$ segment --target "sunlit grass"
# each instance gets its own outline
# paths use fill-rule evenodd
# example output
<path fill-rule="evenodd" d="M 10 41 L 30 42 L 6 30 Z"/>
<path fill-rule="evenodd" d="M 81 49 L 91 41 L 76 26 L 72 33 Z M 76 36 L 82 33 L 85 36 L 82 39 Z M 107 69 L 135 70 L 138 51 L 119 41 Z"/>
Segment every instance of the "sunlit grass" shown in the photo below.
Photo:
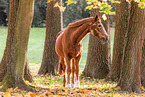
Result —
<path fill-rule="evenodd" d="M 43 28 L 31 28 L 30 36 L 29 37 L 28 52 L 29 62 L 31 66 L 32 63 L 32 67 L 34 63 L 35 64 L 40 65 L 42 60 L 43 52 L 44 48 L 45 34 L 45 30 L 47 29 Z M 6 45 L 7 31 L 7 27 L 0 27 L 0 61 L 1 59 Z M 87 54 L 88 45 L 89 39 L 89 35 L 83 39 L 83 49 L 82 58 L 80 63 L 81 71 L 84 67 L 86 62 Z M 112 49 L 113 39 L 113 31 L 111 28 L 111 47 Z"/>
<path fill-rule="evenodd" d="M 2 55 L 3 55 L 6 43 L 7 33 L 7 27 L 0 27 L 0 61 L 2 57 Z"/>

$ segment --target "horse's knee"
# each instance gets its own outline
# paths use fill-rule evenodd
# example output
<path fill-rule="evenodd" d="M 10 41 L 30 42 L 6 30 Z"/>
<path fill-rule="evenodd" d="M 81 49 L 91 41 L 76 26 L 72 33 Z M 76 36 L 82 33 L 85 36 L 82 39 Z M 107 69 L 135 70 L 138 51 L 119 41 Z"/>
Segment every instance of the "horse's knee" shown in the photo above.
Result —
<path fill-rule="evenodd" d="M 67 68 L 67 74 L 71 74 L 71 69 L 69 68 Z"/>

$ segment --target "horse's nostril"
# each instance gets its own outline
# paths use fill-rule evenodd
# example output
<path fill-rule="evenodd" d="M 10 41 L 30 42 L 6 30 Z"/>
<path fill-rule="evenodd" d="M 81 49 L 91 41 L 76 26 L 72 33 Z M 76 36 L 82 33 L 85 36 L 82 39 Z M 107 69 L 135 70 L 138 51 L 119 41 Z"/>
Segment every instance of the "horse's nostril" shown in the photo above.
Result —
<path fill-rule="evenodd" d="M 104 37 L 101 39 L 104 41 L 106 41 Z"/>
<path fill-rule="evenodd" d="M 107 36 L 106 41 L 108 41 L 108 37 Z"/>
<path fill-rule="evenodd" d="M 102 39 L 102 40 L 107 42 L 108 41 L 108 37 L 104 38 L 103 36 Z"/>

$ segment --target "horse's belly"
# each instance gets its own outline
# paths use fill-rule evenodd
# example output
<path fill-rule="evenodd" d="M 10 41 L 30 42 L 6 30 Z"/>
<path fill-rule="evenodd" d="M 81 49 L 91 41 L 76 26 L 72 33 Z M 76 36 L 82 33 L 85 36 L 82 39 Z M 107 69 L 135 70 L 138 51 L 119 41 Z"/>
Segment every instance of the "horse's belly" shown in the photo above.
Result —
<path fill-rule="evenodd" d="M 69 54 L 72 58 L 76 58 L 78 56 L 82 53 L 82 47 L 83 46 L 79 45 L 75 47 L 70 49 Z"/>

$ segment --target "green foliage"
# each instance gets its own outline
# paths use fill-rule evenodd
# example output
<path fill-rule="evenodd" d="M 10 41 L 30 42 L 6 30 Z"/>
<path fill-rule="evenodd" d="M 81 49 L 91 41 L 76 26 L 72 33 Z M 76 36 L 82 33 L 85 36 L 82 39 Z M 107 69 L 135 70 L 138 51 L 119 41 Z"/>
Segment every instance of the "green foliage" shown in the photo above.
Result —
<path fill-rule="evenodd" d="M 112 7 L 108 2 L 107 0 L 100 1 L 96 0 L 86 0 L 87 4 L 86 9 L 90 10 L 93 9 L 99 9 L 100 11 L 98 12 L 103 13 L 104 13 L 103 16 L 104 16 L 103 18 L 105 21 L 106 17 L 106 14 L 110 15 L 114 15 L 115 13 L 116 12 L 112 11 Z M 64 3 L 68 4 L 66 5 L 77 4 L 78 1 L 74 0 L 69 0 Z M 112 0 L 112 3 L 119 3 L 121 2 L 117 1 Z M 59 7 L 61 5 L 57 4 L 57 5 L 60 5 L 58 6 L 54 6 L 57 7 L 61 8 Z M 46 3 L 48 3 L 52 0 L 48 0 L 48 2 Z"/>
<path fill-rule="evenodd" d="M 134 1 L 138 2 L 138 6 L 143 9 L 145 8 L 145 0 L 136 0 Z"/>
<path fill-rule="evenodd" d="M 33 19 L 32 26 L 38 27 L 39 26 L 40 27 L 41 25 L 41 27 L 46 25 L 46 6 L 47 8 L 46 3 L 47 0 L 35 0 L 34 11 L 34 15 Z"/>
<path fill-rule="evenodd" d="M 67 7 L 63 7 L 61 4 L 60 5 L 57 1 L 54 6 L 54 7 L 58 7 L 60 11 L 64 12 L 66 8 Z"/>
<path fill-rule="evenodd" d="M 76 4 L 78 2 L 74 0 L 69 0 L 64 3 L 67 3 L 67 5 L 74 4 L 72 3 Z"/>
<path fill-rule="evenodd" d="M 9 0 L 0 0 L 0 9 L 2 7 L 6 9 L 7 10 L 8 10 Z"/>
<path fill-rule="evenodd" d="M 112 9 L 111 5 L 107 4 L 109 3 L 105 1 L 99 2 L 101 1 L 91 0 L 87 0 L 88 7 L 87 5 L 86 9 L 92 10 L 90 9 L 99 9 L 100 11 L 98 12 L 103 13 L 110 15 L 112 15 L 116 13 L 111 11 Z"/>
<path fill-rule="evenodd" d="M 64 12 L 63 13 L 63 21 L 64 27 L 67 27 L 68 24 L 76 21 L 90 16 L 89 12 L 90 11 L 85 9 L 87 5 L 86 1 L 84 0 L 77 0 L 77 3 L 76 4 L 72 3 L 74 4 L 66 5 L 68 4 L 64 3 L 64 6 L 66 6 L 66 8 Z M 67 2 L 65 0 L 63 2 Z"/>
<path fill-rule="evenodd" d="M 112 4 L 116 3 L 114 4 L 119 3 L 121 2 L 117 0 L 86 0 L 87 4 L 86 9 L 90 10 L 93 9 L 99 9 L 99 12 L 104 14 L 102 15 L 104 20 L 108 19 L 106 17 L 106 15 L 114 15 L 115 13 L 115 11 L 111 9 L 113 8 L 112 5 Z M 143 9 L 144 7 L 145 9 L 145 0 L 135 0 L 135 2 L 137 2 L 139 7 Z M 77 4 L 78 1 L 74 0 L 69 0 L 65 2 L 67 5 L 73 4 Z M 133 0 L 128 0 L 131 1 Z M 62 9 L 61 7 L 60 9 Z M 63 10 L 64 12 L 64 9 Z"/>

